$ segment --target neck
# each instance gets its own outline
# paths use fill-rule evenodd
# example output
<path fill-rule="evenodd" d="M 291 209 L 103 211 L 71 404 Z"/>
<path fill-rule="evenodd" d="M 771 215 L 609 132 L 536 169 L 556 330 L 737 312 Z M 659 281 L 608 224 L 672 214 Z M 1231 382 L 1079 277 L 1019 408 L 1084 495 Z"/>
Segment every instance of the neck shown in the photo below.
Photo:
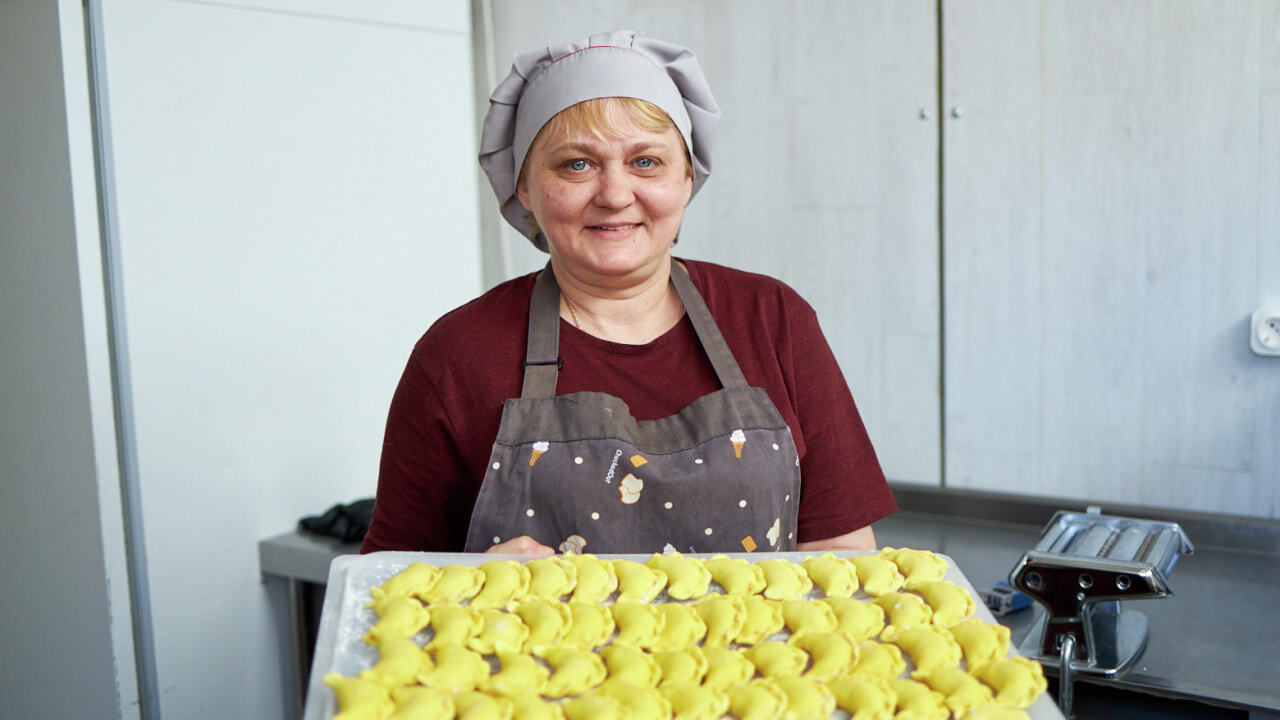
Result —
<path fill-rule="evenodd" d="M 666 263 L 656 272 L 635 283 L 601 286 L 586 282 L 558 269 L 553 262 L 553 269 L 562 294 L 561 317 L 582 331 L 602 339 L 625 344 L 645 344 L 659 337 L 678 323 L 683 315 L 683 307 L 670 281 L 670 264 Z"/>

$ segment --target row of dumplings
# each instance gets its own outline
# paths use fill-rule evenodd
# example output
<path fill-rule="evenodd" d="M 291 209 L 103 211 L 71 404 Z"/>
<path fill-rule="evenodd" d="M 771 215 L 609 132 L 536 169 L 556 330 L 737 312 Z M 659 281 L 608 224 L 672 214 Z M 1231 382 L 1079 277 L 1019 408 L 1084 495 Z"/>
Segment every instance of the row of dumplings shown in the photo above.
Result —
<path fill-rule="evenodd" d="M 612 598 L 622 601 L 650 602 L 663 593 L 672 600 L 694 600 L 711 592 L 713 581 L 728 595 L 760 595 L 773 600 L 798 599 L 818 588 L 828 597 L 849 597 L 861 590 L 872 597 L 899 590 L 907 584 L 941 580 L 947 569 L 946 560 L 927 550 L 884 548 L 879 553 L 841 558 L 830 553 L 809 557 L 797 564 L 781 557 L 753 561 L 721 555 L 705 558 L 685 556 L 678 553 L 655 554 L 643 563 L 626 558 L 604 559 L 591 554 L 550 556 L 529 561 L 492 560 L 477 567 L 457 564 L 436 567 L 418 561 L 371 591 L 375 599 L 392 596 L 414 597 L 427 604 L 466 604 L 478 608 L 501 608 L 529 596 L 597 604 Z"/>
<path fill-rule="evenodd" d="M 616 656 L 642 652 L 628 647 L 599 654 L 567 649 L 547 653 L 548 659 L 559 663 L 553 676 L 525 655 L 503 656 L 503 670 L 470 688 L 453 690 L 436 685 L 405 685 L 391 690 L 368 680 L 330 675 L 324 680 L 335 689 L 341 711 L 334 720 L 590 720 L 715 720 L 729 714 L 740 720 L 787 720 L 831 717 L 838 706 L 856 720 L 1025 719 L 1029 717 L 1008 694 L 1026 689 L 1019 686 L 1033 662 L 1019 656 L 986 664 L 976 676 L 954 666 L 914 673 L 912 678 L 885 678 L 874 675 L 841 674 L 822 681 L 803 675 L 778 674 L 751 678 L 755 670 L 736 650 L 720 649 L 725 657 L 703 658 L 720 685 L 675 678 L 652 685 L 639 675 L 657 673 L 655 660 L 636 657 L 620 660 Z M 585 677 L 598 676 L 604 679 L 558 701 L 529 688 L 568 672 Z M 477 664 L 452 655 L 460 650 L 438 654 L 439 666 L 462 665 L 451 672 L 459 678 L 468 670 L 480 677 L 484 671 Z M 624 668 L 618 674 L 611 672 L 615 663 Z"/>

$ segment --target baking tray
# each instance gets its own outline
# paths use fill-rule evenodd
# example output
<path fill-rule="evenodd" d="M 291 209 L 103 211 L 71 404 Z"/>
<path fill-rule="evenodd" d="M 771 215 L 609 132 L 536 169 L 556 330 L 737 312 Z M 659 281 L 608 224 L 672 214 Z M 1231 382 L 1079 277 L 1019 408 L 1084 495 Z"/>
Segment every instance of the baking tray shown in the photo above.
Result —
<path fill-rule="evenodd" d="M 303 720 L 328 720 L 338 712 L 333 691 L 321 681 L 329 671 L 351 677 L 376 664 L 378 657 L 378 649 L 362 641 L 361 636 L 377 620 L 373 610 L 365 606 L 371 601 L 369 589 L 380 585 L 415 561 L 437 566 L 456 564 L 477 566 L 490 560 L 507 559 L 525 561 L 532 559 L 530 555 L 473 553 L 380 552 L 363 555 L 347 555 L 334 558 L 331 566 L 308 686 Z M 948 563 L 945 579 L 965 588 L 974 600 L 977 618 L 992 625 L 996 622 L 989 610 L 976 594 L 973 587 L 949 556 L 941 555 Z M 1027 711 L 1033 720 L 1065 720 L 1048 693 L 1042 693 Z M 740 557 L 752 562 L 768 558 L 784 558 L 796 562 L 820 553 L 819 551 L 769 553 L 729 553 L 729 557 Z M 646 554 L 600 555 L 601 558 L 624 558 L 644 562 L 653 555 Z M 837 557 L 849 557 L 872 553 L 868 551 L 835 551 Z M 838 709 L 833 717 L 848 718 L 848 712 Z M 688 557 L 710 558 L 713 554 L 687 554 Z M 1012 646 L 1009 655 L 1020 654 Z"/>

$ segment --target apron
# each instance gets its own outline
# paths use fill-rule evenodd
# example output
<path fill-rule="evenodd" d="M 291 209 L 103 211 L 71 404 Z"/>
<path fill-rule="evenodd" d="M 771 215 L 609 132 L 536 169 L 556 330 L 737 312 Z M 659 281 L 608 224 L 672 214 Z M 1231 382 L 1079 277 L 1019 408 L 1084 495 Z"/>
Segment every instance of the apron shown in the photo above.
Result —
<path fill-rule="evenodd" d="M 800 490 L 799 458 L 790 430 L 764 389 L 749 386 L 687 270 L 674 261 L 670 277 L 723 388 L 701 397 L 673 416 L 637 422 L 623 401 L 606 393 L 586 392 L 557 396 L 560 292 L 549 264 L 538 276 L 532 293 L 522 394 L 505 402 L 500 426 L 471 517 L 465 551 L 479 553 L 500 542 L 525 534 L 548 546 L 572 553 L 737 552 L 794 550 Z"/>

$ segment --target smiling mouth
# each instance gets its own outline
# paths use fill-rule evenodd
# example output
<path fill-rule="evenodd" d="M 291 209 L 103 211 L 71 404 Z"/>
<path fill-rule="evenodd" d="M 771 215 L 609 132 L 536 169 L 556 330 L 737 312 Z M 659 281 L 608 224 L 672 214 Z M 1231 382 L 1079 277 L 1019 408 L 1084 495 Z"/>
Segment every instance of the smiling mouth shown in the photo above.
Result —
<path fill-rule="evenodd" d="M 639 227 L 639 223 L 629 223 L 627 224 L 620 224 L 598 225 L 589 226 L 590 229 L 596 230 L 615 231 L 628 230 L 634 228 Z"/>

